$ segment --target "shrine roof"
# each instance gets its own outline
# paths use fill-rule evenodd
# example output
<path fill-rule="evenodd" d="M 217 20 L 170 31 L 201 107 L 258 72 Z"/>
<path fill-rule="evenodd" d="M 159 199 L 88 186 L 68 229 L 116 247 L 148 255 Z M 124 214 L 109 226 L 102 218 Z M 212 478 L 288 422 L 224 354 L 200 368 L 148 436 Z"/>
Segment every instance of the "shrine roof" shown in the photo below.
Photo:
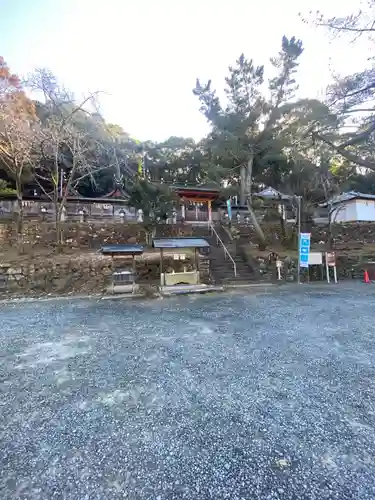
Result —
<path fill-rule="evenodd" d="M 192 186 L 175 185 L 171 185 L 171 188 L 177 190 L 184 190 L 202 192 L 212 192 L 219 193 L 220 189 L 219 188 L 203 186 L 196 186 L 190 185 Z"/>
<path fill-rule="evenodd" d="M 186 238 L 180 237 L 182 238 L 173 238 L 153 239 L 153 247 L 161 249 L 174 248 L 205 248 L 210 246 L 206 239 L 200 238 L 192 238 L 188 237 Z"/>
<path fill-rule="evenodd" d="M 175 184 L 171 185 L 172 190 L 173 189 L 178 189 L 191 191 L 206 192 L 206 191 L 216 193 L 220 193 L 220 189 L 212 186 L 184 186 L 180 184 Z"/>
<path fill-rule="evenodd" d="M 110 199 L 108 198 L 115 199 L 126 199 L 129 197 L 119 189 L 118 188 L 108 193 L 105 197 L 105 198 Z"/>
<path fill-rule="evenodd" d="M 102 246 L 101 250 L 102 254 L 108 255 L 109 254 L 123 254 L 130 255 L 141 254 L 144 252 L 144 248 L 142 245 L 136 244 L 113 244 L 109 245 L 106 245 Z"/>
<path fill-rule="evenodd" d="M 193 197 L 202 198 L 215 199 L 219 197 L 220 193 L 220 189 L 215 188 L 211 187 L 191 186 L 184 186 L 174 185 L 169 187 L 176 192 L 179 196 L 186 197 Z"/>

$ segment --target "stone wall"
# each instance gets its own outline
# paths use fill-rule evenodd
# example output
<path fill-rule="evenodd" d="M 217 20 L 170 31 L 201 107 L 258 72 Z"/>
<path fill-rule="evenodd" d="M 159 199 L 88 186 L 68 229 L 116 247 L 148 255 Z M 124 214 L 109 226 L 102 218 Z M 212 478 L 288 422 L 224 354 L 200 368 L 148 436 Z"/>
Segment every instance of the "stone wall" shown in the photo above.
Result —
<path fill-rule="evenodd" d="M 103 244 L 132 243 L 138 243 L 142 244 L 146 243 L 148 233 L 142 225 L 133 223 L 111 222 L 99 223 L 91 223 L 67 222 L 62 224 L 63 239 L 67 247 L 85 249 L 99 249 Z M 54 224 L 46 222 L 28 222 L 24 224 L 23 233 L 23 242 L 26 248 L 31 247 L 41 247 L 46 248 L 56 246 L 56 233 Z M 191 235 L 191 227 L 187 225 L 183 226 L 179 225 L 176 226 L 172 225 L 160 224 L 155 227 L 156 235 L 160 237 L 185 236 Z M 17 241 L 16 227 L 14 223 L 2 223 L 0 226 L 0 244 L 2 248 L 10 247 L 15 245 Z"/>
<path fill-rule="evenodd" d="M 24 296 L 31 297 L 47 295 L 58 295 L 104 293 L 112 274 L 112 259 L 95 254 L 91 256 L 68 258 L 52 258 L 23 263 L 15 262 L 0 263 L 0 298 Z"/>
<path fill-rule="evenodd" d="M 107 293 L 107 288 L 113 281 L 113 273 L 117 270 L 128 269 L 132 267 L 132 259 L 127 257 L 113 259 L 95 252 L 72 255 L 53 255 L 49 257 L 38 257 L 31 260 L 23 260 L 17 259 L 0 262 L 0 299 L 20 297 L 61 296 L 81 294 L 85 295 L 96 294 L 102 295 Z M 136 281 L 141 285 L 150 285 L 156 288 L 160 283 L 160 254 L 156 252 L 141 256 L 135 260 Z M 180 271 L 179 266 L 188 265 L 195 266 L 195 259 L 192 254 L 185 262 L 174 260 L 173 256 L 166 256 L 163 260 L 164 269 L 172 268 L 176 271 Z M 207 257 L 202 256 L 200 266 L 202 283 L 209 283 L 209 269 L 207 265 Z"/>
<path fill-rule="evenodd" d="M 360 248 L 364 245 L 369 244 L 375 244 L 375 222 L 373 223 L 357 223 L 335 224 L 332 229 L 334 244 L 335 248 Z M 255 244 L 259 244 L 259 238 L 252 226 L 241 225 L 233 224 L 232 231 L 235 237 L 238 237 L 241 241 Z M 264 223 L 262 227 L 269 245 L 281 245 L 283 241 L 283 237 L 279 223 Z M 310 225 L 302 228 L 302 231 L 311 232 L 311 239 L 312 243 L 328 242 L 329 236 L 328 225 Z M 287 225 L 287 242 L 292 246 L 296 244 L 296 233 L 295 226 Z"/>

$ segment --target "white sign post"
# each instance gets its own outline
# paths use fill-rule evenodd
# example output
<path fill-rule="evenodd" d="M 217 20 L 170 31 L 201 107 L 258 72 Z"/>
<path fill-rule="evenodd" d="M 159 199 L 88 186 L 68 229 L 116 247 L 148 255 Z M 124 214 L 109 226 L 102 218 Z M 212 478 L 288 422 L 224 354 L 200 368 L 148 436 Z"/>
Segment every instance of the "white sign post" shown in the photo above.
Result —
<path fill-rule="evenodd" d="M 323 261 L 322 252 L 310 252 L 308 262 L 309 266 L 312 265 L 322 265 L 323 263 Z"/>
<path fill-rule="evenodd" d="M 276 262 L 276 266 L 277 270 L 278 280 L 281 280 L 282 279 L 281 275 L 281 271 L 282 265 L 283 264 L 281 260 L 277 260 Z"/>
<path fill-rule="evenodd" d="M 334 252 L 327 252 L 325 253 L 326 271 L 327 279 L 327 283 L 330 283 L 330 268 L 333 267 L 334 281 L 337 285 L 338 282 L 337 275 L 336 261 Z"/>
<path fill-rule="evenodd" d="M 308 268 L 309 266 L 309 262 L 310 244 L 311 234 L 309 233 L 300 233 L 299 236 L 299 243 L 298 266 L 298 283 L 300 283 L 300 269 L 303 268 Z"/>

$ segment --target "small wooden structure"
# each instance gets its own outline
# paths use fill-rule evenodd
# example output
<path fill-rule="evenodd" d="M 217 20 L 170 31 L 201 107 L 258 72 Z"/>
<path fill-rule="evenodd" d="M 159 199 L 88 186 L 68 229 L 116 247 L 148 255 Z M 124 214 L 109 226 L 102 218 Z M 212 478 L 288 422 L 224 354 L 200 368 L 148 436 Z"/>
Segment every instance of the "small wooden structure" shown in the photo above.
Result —
<path fill-rule="evenodd" d="M 112 282 L 107 291 L 111 293 L 134 293 L 137 289 L 136 279 L 135 256 L 140 255 L 144 252 L 144 246 L 137 244 L 114 244 L 110 245 L 104 245 L 101 249 L 102 255 L 109 255 L 112 257 L 114 265 L 114 271 L 112 277 Z"/>
<path fill-rule="evenodd" d="M 181 200 L 181 217 L 187 222 L 195 222 L 199 221 L 210 222 L 212 221 L 212 202 L 218 199 L 220 195 L 220 190 L 216 188 L 186 186 L 182 186 L 174 185 L 176 186 L 171 186 Z"/>
<path fill-rule="evenodd" d="M 74 220 L 80 216 L 82 211 L 86 218 L 102 219 L 119 217 L 122 220 L 135 220 L 135 211 L 127 206 L 126 199 L 122 197 L 120 192 L 117 190 L 110 193 L 106 197 L 91 198 L 79 196 L 68 196 L 64 205 L 64 215 L 70 220 Z M 46 195 L 35 195 L 24 193 L 23 200 L 24 216 L 36 218 L 41 216 L 45 219 L 54 219 L 55 205 Z M 17 199 L 15 194 L 4 194 L 0 196 L 0 215 L 4 217 L 10 217 L 18 211 Z"/>
<path fill-rule="evenodd" d="M 177 238 L 153 239 L 153 247 L 160 250 L 160 283 L 161 287 L 167 286 L 184 285 L 200 285 L 199 264 L 199 250 L 204 249 L 208 250 L 210 246 L 206 239 L 200 238 L 195 238 L 191 237 L 185 238 L 181 237 Z M 194 251 L 195 270 L 189 270 L 185 269 L 181 272 L 164 272 L 163 260 L 167 250 L 175 250 L 179 251 L 173 254 L 175 260 L 184 260 L 185 256 L 181 251 L 188 251 L 193 249 Z"/>

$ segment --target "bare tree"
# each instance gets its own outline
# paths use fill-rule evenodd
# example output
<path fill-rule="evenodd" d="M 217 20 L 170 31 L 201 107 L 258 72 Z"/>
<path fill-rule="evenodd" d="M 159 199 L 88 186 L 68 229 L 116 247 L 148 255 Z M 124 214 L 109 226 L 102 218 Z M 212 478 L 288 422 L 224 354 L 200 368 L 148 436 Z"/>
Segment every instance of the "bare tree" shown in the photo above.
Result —
<path fill-rule="evenodd" d="M 4 105 L 0 105 L 0 157 L 6 169 L 15 182 L 18 209 L 17 210 L 17 233 L 20 242 L 22 236 L 23 220 L 23 189 L 24 181 L 32 176 L 32 172 L 36 159 L 35 148 L 37 143 L 36 139 L 37 135 L 36 124 L 31 121 L 24 120 L 15 114 L 9 106 Z"/>
<path fill-rule="evenodd" d="M 17 231 L 19 242 L 22 238 L 23 214 L 23 185 L 25 178 L 30 176 L 32 168 L 36 159 L 35 150 L 36 140 L 38 133 L 38 121 L 35 112 L 35 108 L 33 103 L 25 94 L 19 78 L 11 73 L 4 60 L 0 57 L 0 161 L 13 179 L 15 183 L 18 207 L 17 227 Z"/>
<path fill-rule="evenodd" d="M 98 93 L 91 94 L 77 103 L 72 95 L 65 89 L 58 84 L 54 76 L 48 70 L 42 69 L 36 71 L 28 81 L 28 87 L 43 97 L 44 115 L 41 120 L 39 147 L 40 162 L 35 167 L 34 173 L 36 181 L 44 194 L 54 205 L 56 236 L 57 245 L 60 246 L 62 242 L 61 222 L 67 199 L 72 192 L 76 192 L 81 182 L 88 177 L 95 183 L 95 175 L 101 170 L 111 168 L 112 164 L 106 163 L 104 167 L 100 165 L 100 150 L 104 146 L 91 137 L 90 130 L 85 129 L 85 123 L 80 127 L 76 121 L 90 115 L 89 105 L 94 106 Z"/>
<path fill-rule="evenodd" d="M 375 108 L 374 104 L 375 88 L 375 68 L 373 64 L 374 57 L 369 57 L 370 64 L 361 71 L 345 77 L 335 78 L 334 83 L 327 89 L 327 103 L 331 112 L 338 117 L 336 130 L 326 130 L 315 126 L 312 132 L 312 137 L 324 143 L 347 160 L 359 166 L 375 170 L 375 160 L 372 147 L 375 139 Z M 346 36 L 349 45 L 357 42 L 360 37 L 365 37 L 370 44 L 374 43 L 375 27 L 375 0 L 361 0 L 353 5 L 353 12 L 343 17 L 336 16 L 328 17 L 320 12 L 310 12 L 308 18 L 302 20 L 327 29 L 333 37 Z"/>
<path fill-rule="evenodd" d="M 58 246 L 62 243 L 61 223 L 68 196 L 76 193 L 81 182 L 88 177 L 95 183 L 95 173 L 109 166 L 100 167 L 97 162 L 95 153 L 92 148 L 92 142 L 88 134 L 82 133 L 73 126 L 65 126 L 61 128 L 59 123 L 50 122 L 42 130 L 42 139 L 40 143 L 40 162 L 34 172 L 35 179 L 43 193 L 54 204 L 56 235 Z"/>
<path fill-rule="evenodd" d="M 356 11 L 346 16 L 340 17 L 335 16 L 328 18 L 319 12 L 313 14 L 314 18 L 314 23 L 318 26 L 329 28 L 334 36 L 342 34 L 350 36 L 352 41 L 355 41 L 360 36 L 367 36 L 372 40 L 375 33 L 375 21 L 374 16 L 375 4 L 375 0 L 359 0 Z"/>

